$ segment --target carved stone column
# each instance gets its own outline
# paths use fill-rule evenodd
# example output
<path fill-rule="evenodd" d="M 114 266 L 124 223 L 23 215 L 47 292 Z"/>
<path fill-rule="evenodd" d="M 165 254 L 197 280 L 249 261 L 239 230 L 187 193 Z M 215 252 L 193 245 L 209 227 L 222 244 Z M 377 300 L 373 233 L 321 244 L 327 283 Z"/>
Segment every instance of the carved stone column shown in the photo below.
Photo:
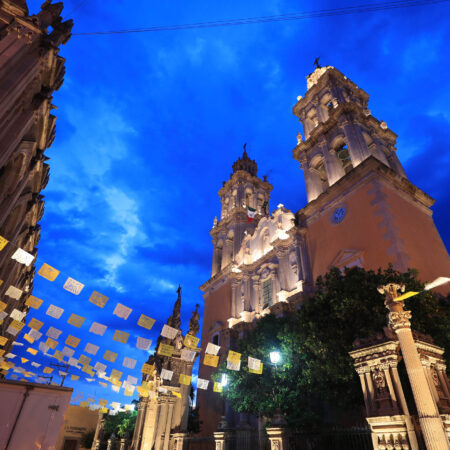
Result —
<path fill-rule="evenodd" d="M 236 294 L 240 283 L 240 280 L 233 278 L 231 281 L 232 294 L 231 299 L 231 308 L 230 314 L 231 312 L 231 317 L 236 318 L 237 318 L 238 314 L 237 313 L 238 310 L 237 305 L 238 299 Z"/>
<path fill-rule="evenodd" d="M 397 335 L 399 340 L 401 349 L 417 409 L 419 421 L 425 442 L 428 450 L 449 450 L 449 442 L 446 436 L 441 418 L 437 412 L 436 408 L 419 356 L 412 334 L 410 321 L 411 315 L 411 311 L 405 311 L 403 302 L 394 302 L 397 296 L 401 286 L 396 284 L 391 283 L 379 288 L 380 292 L 385 294 L 385 304 L 389 311 L 389 325 Z"/>
<path fill-rule="evenodd" d="M 93 442 L 91 449 L 94 450 L 99 450 L 103 439 L 103 434 L 105 419 L 105 415 L 101 412 L 99 412 L 97 424 L 94 437 Z"/>

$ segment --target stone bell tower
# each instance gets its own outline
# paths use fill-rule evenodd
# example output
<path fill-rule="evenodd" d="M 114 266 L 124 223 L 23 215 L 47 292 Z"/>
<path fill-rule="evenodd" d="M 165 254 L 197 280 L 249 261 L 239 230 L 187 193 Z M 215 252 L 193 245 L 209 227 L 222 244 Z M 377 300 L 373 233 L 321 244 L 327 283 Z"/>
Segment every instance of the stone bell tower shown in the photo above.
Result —
<path fill-rule="evenodd" d="M 213 240 L 212 276 L 219 272 L 233 261 L 235 256 L 240 250 L 241 243 L 246 233 L 254 229 L 261 217 L 269 214 L 269 202 L 272 185 L 266 181 L 266 176 L 263 181 L 257 177 L 257 163 L 249 158 L 244 144 L 243 154 L 232 166 L 233 172 L 218 193 L 221 199 L 221 213 L 220 222 L 215 219 L 213 228 L 210 233 Z M 254 219 L 250 224 L 248 218 L 248 209 L 256 210 Z"/>
<path fill-rule="evenodd" d="M 307 77 L 307 91 L 303 98 L 299 97 L 293 111 L 303 125 L 305 137 L 298 135 L 293 155 L 301 164 L 305 180 L 308 204 L 297 212 L 297 225 L 305 229 L 313 280 L 325 273 L 334 265 L 340 268 L 358 265 L 367 269 L 386 268 L 390 262 L 398 270 L 405 271 L 409 268 L 417 268 L 422 281 L 430 281 L 450 271 L 450 262 L 447 251 L 433 222 L 431 208 L 434 200 L 409 181 L 396 154 L 396 134 L 387 127 L 386 123 L 375 118 L 368 108 L 368 94 L 334 67 L 319 67 Z"/>

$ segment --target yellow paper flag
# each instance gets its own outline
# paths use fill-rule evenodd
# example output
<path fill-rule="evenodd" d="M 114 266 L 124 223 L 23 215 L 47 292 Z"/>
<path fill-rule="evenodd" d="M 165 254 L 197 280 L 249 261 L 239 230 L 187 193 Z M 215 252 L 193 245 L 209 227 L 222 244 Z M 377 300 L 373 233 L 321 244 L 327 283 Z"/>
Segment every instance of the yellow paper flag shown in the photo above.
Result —
<path fill-rule="evenodd" d="M 191 376 L 186 375 L 184 374 L 180 374 L 179 379 L 179 383 L 182 384 L 189 386 L 191 383 Z"/>
<path fill-rule="evenodd" d="M 143 314 L 142 313 L 138 321 L 138 325 L 149 330 L 152 328 L 155 322 L 155 319 L 152 318 Z"/>
<path fill-rule="evenodd" d="M 137 386 L 136 389 L 140 395 L 140 396 L 144 397 L 148 397 L 149 393 L 148 389 L 146 389 L 140 386 Z"/>
<path fill-rule="evenodd" d="M 161 343 L 159 346 L 157 353 L 159 355 L 171 357 L 175 349 L 174 346 L 173 346 L 166 344 Z"/>
<path fill-rule="evenodd" d="M 79 406 L 82 407 L 88 408 L 89 406 L 89 402 L 87 401 L 83 401 L 79 403 Z"/>
<path fill-rule="evenodd" d="M 29 360 L 23 357 L 21 357 L 21 362 L 24 364 L 29 361 Z"/>
<path fill-rule="evenodd" d="M 44 263 L 39 270 L 38 273 L 40 276 L 50 281 L 54 281 L 57 277 L 59 275 L 60 271 L 52 267 L 45 263 Z"/>
<path fill-rule="evenodd" d="M 57 360 L 61 362 L 63 360 L 64 356 L 61 351 L 57 350 L 56 350 L 53 355 Z"/>
<path fill-rule="evenodd" d="M 0 345 L 3 346 L 8 342 L 8 338 L 1 336 L 0 337 Z"/>
<path fill-rule="evenodd" d="M 32 344 L 35 342 L 35 339 L 30 336 L 29 334 L 25 333 L 23 337 L 26 341 Z"/>
<path fill-rule="evenodd" d="M 241 354 L 240 353 L 229 350 L 227 361 L 228 361 L 233 364 L 239 364 L 241 358 Z"/>
<path fill-rule="evenodd" d="M 19 332 L 19 331 L 23 330 L 22 329 L 25 325 L 25 323 L 16 320 L 12 320 L 8 326 Z"/>
<path fill-rule="evenodd" d="M 88 357 L 84 355 L 82 355 L 79 357 L 79 361 L 82 365 L 86 365 L 90 363 L 91 362 L 91 358 Z"/>
<path fill-rule="evenodd" d="M 102 308 L 105 306 L 108 300 L 108 297 L 94 290 L 89 299 L 90 302 Z"/>
<path fill-rule="evenodd" d="M 74 336 L 70 335 L 66 338 L 65 344 L 74 348 L 75 348 L 79 345 L 80 341 L 80 339 Z"/>
<path fill-rule="evenodd" d="M 31 295 L 31 296 L 28 297 L 25 303 L 25 305 L 30 307 L 34 309 L 39 309 L 43 302 L 44 301 L 40 299 Z"/>
<path fill-rule="evenodd" d="M 101 406 L 106 407 L 106 406 L 108 402 L 108 400 L 104 399 L 99 399 L 98 404 Z"/>
<path fill-rule="evenodd" d="M 84 365 L 82 368 L 82 371 L 90 375 L 90 376 L 94 376 L 95 375 L 93 369 L 93 367 L 88 365 Z"/>
<path fill-rule="evenodd" d="M 5 310 L 6 306 L 7 308 L 7 303 L 0 301 L 0 312 Z"/>
<path fill-rule="evenodd" d="M 197 337 L 187 334 L 184 339 L 184 345 L 187 347 L 192 349 L 196 349 L 198 345 L 200 339 Z"/>
<path fill-rule="evenodd" d="M 222 392 L 222 387 L 221 383 L 215 382 L 214 383 L 213 391 L 215 392 L 219 392 L 218 393 Z"/>
<path fill-rule="evenodd" d="M 174 396 L 178 398 L 182 398 L 182 397 L 181 393 L 180 393 L 176 391 L 171 391 Z"/>
<path fill-rule="evenodd" d="M 124 332 L 117 330 L 116 330 L 113 336 L 113 340 L 114 340 L 118 342 L 125 343 L 127 342 L 129 337 L 129 333 Z"/>
<path fill-rule="evenodd" d="M 220 356 L 216 355 L 205 354 L 204 357 L 203 364 L 209 366 L 213 367 L 217 367 L 219 361 L 219 357 Z"/>
<path fill-rule="evenodd" d="M 46 341 L 45 344 L 47 346 L 53 349 L 57 349 L 56 348 L 58 344 L 58 341 L 55 340 L 49 337 Z"/>
<path fill-rule="evenodd" d="M 156 366 L 145 363 L 144 363 L 142 367 L 142 373 L 145 374 L 151 375 L 153 372 Z"/>
<path fill-rule="evenodd" d="M 71 314 L 71 315 L 68 320 L 68 323 L 76 327 L 80 328 L 83 324 L 85 320 L 85 318 L 76 314 Z"/>
<path fill-rule="evenodd" d="M 112 369 L 111 373 L 110 378 L 113 378 L 117 380 L 121 380 L 120 379 L 122 375 L 124 373 L 115 369 Z"/>
<path fill-rule="evenodd" d="M 133 390 L 125 389 L 124 391 L 124 395 L 127 396 L 132 396 L 133 394 Z"/>
<path fill-rule="evenodd" d="M 45 374 L 50 374 L 52 373 L 54 369 L 49 367 L 44 367 L 43 372 Z"/>
<path fill-rule="evenodd" d="M 106 350 L 104 354 L 103 359 L 104 359 L 111 362 L 115 362 L 116 358 L 117 358 L 118 354 L 110 351 L 108 350 Z"/>
<path fill-rule="evenodd" d="M 261 361 L 260 365 L 259 370 L 254 370 L 249 368 L 249 373 L 258 374 L 262 374 L 263 368 L 263 364 Z"/>
<path fill-rule="evenodd" d="M 71 380 L 75 381 L 79 379 L 81 377 L 78 375 L 71 375 Z"/>
<path fill-rule="evenodd" d="M 42 326 L 43 326 L 43 322 L 40 321 L 34 318 L 32 318 L 28 324 L 29 327 L 36 330 L 37 331 L 39 331 Z"/>
<path fill-rule="evenodd" d="M 396 302 L 402 301 L 418 294 L 419 294 L 419 292 L 409 291 L 394 299 Z"/>
<path fill-rule="evenodd" d="M 9 241 L 3 237 L 1 235 L 0 237 L 0 251 L 6 246 Z"/>

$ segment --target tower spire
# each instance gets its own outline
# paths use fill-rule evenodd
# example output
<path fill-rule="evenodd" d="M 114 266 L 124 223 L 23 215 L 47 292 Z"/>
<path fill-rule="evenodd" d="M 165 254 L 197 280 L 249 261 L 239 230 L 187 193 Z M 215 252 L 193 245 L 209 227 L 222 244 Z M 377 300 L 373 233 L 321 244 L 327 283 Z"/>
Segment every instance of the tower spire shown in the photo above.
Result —
<path fill-rule="evenodd" d="M 180 310 L 181 312 L 181 295 L 182 289 L 180 285 L 179 284 L 177 291 L 176 291 L 178 295 L 176 302 L 175 302 L 172 314 L 169 318 L 167 322 L 168 325 L 174 328 L 175 328 L 179 329 L 181 325 Z"/>

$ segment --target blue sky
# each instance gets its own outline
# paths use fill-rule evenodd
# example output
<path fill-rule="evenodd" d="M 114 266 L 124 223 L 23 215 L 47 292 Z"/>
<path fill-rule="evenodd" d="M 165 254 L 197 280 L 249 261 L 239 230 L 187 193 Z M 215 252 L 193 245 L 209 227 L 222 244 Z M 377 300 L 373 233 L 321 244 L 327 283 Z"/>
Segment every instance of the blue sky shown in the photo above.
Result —
<path fill-rule="evenodd" d="M 303 175 L 291 153 L 301 126 L 291 111 L 298 95 L 304 95 L 306 88 L 305 76 L 313 70 L 313 60 L 320 55 L 321 63 L 335 66 L 370 94 L 369 109 L 398 135 L 398 154 L 411 181 L 436 199 L 435 220 L 445 243 L 450 244 L 450 192 L 448 188 L 450 127 L 450 88 L 448 84 L 450 32 L 448 25 L 450 3 L 356 15 L 245 26 L 105 36 L 74 36 L 59 52 L 67 60 L 65 82 L 52 103 L 58 106 L 56 140 L 46 154 L 50 157 L 51 179 L 44 193 L 46 202 L 38 264 L 45 261 L 63 272 L 54 284 L 36 276 L 34 296 L 66 308 L 65 315 L 57 322 L 66 334 L 75 330 L 85 344 L 93 336 L 87 331 L 93 319 L 110 327 L 108 333 L 118 329 L 155 340 L 172 309 L 178 283 L 183 286 L 182 323 L 185 331 L 192 309 L 203 300 L 198 287 L 209 278 L 212 247 L 209 232 L 220 204 L 217 192 L 229 175 L 233 161 L 241 154 L 244 141 L 251 157 L 257 160 L 260 176 L 266 174 L 274 187 L 271 203 L 272 210 L 279 202 L 295 212 L 306 203 Z M 198 0 L 189 2 L 113 1 L 88 0 L 74 12 L 74 33 L 154 26 L 269 15 L 337 7 L 336 2 L 314 1 L 209 2 Z M 73 384 L 77 391 L 128 403 L 127 398 L 85 383 Z M 138 358 L 137 371 L 123 371 L 136 376 L 146 356 L 145 352 L 114 343 L 120 354 Z M 68 275 L 87 285 L 77 298 L 60 287 Z M 94 288 L 111 298 L 104 311 L 90 304 L 87 299 Z M 158 322 L 149 334 L 135 324 L 141 312 L 155 318 Z M 134 309 L 127 322 L 111 315 L 117 301 Z M 80 331 L 66 324 L 70 312 L 88 317 Z M 29 1 L 31 13 L 37 11 L 42 0 Z M 80 2 L 66 1 L 66 13 Z M 101 345 L 105 349 L 112 340 L 107 335 Z M 357 5 L 354 1 L 344 1 L 339 6 Z M 44 310 L 35 317 L 47 317 Z"/>

